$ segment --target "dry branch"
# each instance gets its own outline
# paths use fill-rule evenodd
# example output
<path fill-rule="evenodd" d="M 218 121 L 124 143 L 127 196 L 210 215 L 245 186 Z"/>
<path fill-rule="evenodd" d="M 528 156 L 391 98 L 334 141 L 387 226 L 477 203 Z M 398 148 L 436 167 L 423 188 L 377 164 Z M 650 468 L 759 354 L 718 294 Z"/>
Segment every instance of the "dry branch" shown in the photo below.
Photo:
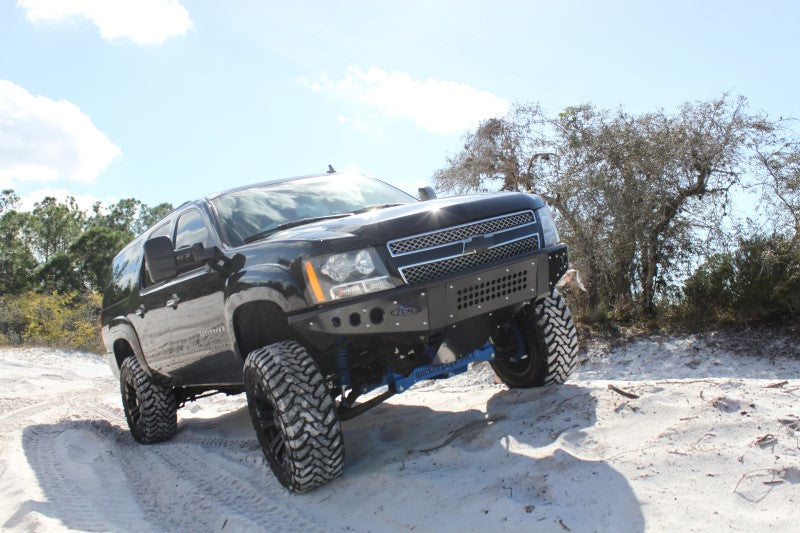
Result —
<path fill-rule="evenodd" d="M 461 435 L 471 429 L 482 426 L 488 426 L 495 422 L 507 419 L 506 415 L 497 414 L 489 417 L 490 418 L 470 422 L 453 431 L 447 439 L 442 443 L 433 447 L 419 450 L 416 452 L 423 453 L 430 452 L 441 448 L 448 445 Z"/>
<path fill-rule="evenodd" d="M 788 384 L 788 381 L 783 381 L 768 385 L 767 384 L 766 388 L 778 388 L 782 387 L 787 384 Z"/>
<path fill-rule="evenodd" d="M 627 398 L 632 399 L 636 399 L 640 398 L 640 396 L 623 390 L 611 384 L 608 384 L 608 389 L 609 389 Z"/>

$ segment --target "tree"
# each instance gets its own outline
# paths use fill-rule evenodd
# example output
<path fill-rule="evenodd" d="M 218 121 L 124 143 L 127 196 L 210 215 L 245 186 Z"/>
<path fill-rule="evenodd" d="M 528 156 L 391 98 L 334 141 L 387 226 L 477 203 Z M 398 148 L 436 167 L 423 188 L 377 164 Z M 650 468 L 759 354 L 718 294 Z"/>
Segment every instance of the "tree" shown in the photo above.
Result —
<path fill-rule="evenodd" d="M 14 209 L 18 206 L 19 198 L 12 189 L 5 189 L 0 192 L 0 215 L 6 212 Z"/>
<path fill-rule="evenodd" d="M 69 257 L 72 267 L 88 289 L 98 292 L 103 292 L 107 287 L 111 277 L 112 263 L 113 258 L 130 239 L 129 232 L 100 225 L 88 228 L 69 248 Z"/>
<path fill-rule="evenodd" d="M 89 227 L 101 226 L 116 230 L 130 233 L 133 237 L 133 226 L 138 215 L 139 210 L 143 204 L 138 200 L 131 198 L 125 198 L 109 206 L 106 213 L 102 213 L 102 205 L 99 201 L 93 205 L 93 215 L 88 222 Z"/>
<path fill-rule="evenodd" d="M 99 202 L 94 205 L 90 218 L 80 209 L 72 196 L 62 203 L 49 196 L 36 203 L 31 213 L 16 211 L 20 199 L 12 189 L 0 191 L 0 294 L 17 294 L 30 290 L 65 293 L 69 292 L 104 291 L 110 278 L 112 260 L 125 244 L 172 210 L 172 204 L 164 203 L 151 207 L 133 198 L 123 199 L 105 209 Z"/>
<path fill-rule="evenodd" d="M 73 263 L 72 257 L 67 253 L 59 251 L 54 254 L 44 263 L 38 269 L 37 276 L 39 283 L 39 291 L 47 293 L 66 293 L 77 292 L 82 293 L 86 291 L 86 287 L 83 280 L 77 271 Z"/>
<path fill-rule="evenodd" d="M 33 287 L 34 283 L 32 273 L 36 266 L 36 261 L 29 247 L 24 238 L 24 230 L 30 222 L 30 215 L 26 213 L 21 213 L 12 209 L 4 212 L 0 218 L 0 294 L 19 294 Z"/>
<path fill-rule="evenodd" d="M 34 253 L 44 264 L 56 253 L 66 253 L 70 244 L 79 236 L 83 229 L 86 219 L 86 215 L 78 206 L 74 198 L 70 196 L 64 203 L 60 203 L 53 197 L 45 197 L 42 201 L 35 204 L 31 214 L 30 223 L 27 228 Z"/>
<path fill-rule="evenodd" d="M 24 238 L 24 229 L 30 224 L 30 216 L 26 213 L 20 213 L 15 210 L 19 202 L 19 197 L 10 189 L 5 189 L 0 194 L 0 294 L 18 294 L 31 288 L 33 284 L 31 273 L 36 266 L 36 262 L 27 243 Z"/>
<path fill-rule="evenodd" d="M 756 148 L 757 158 L 765 174 L 762 200 L 764 204 L 771 207 L 771 215 L 776 228 L 790 228 L 792 238 L 796 243 L 800 238 L 800 143 L 788 141 L 778 131 L 765 142 L 759 144 Z"/>
<path fill-rule="evenodd" d="M 139 200 L 132 198 L 125 198 L 110 206 L 104 215 L 102 205 L 98 202 L 93 207 L 93 215 L 88 222 L 88 226 L 104 226 L 116 230 L 128 233 L 130 239 L 141 233 L 173 209 L 172 205 L 168 203 L 163 203 L 151 208 Z"/>
<path fill-rule="evenodd" d="M 138 234 L 144 231 L 172 211 L 174 208 L 171 203 L 162 203 L 152 207 L 143 204 L 142 209 L 137 220 L 137 225 L 133 228 L 135 229 L 134 233 Z"/>
<path fill-rule="evenodd" d="M 702 243 L 702 229 L 716 232 L 728 209 L 730 189 L 739 183 L 752 140 L 773 130 L 775 126 L 762 116 L 747 114 L 744 98 L 733 99 L 725 96 L 708 102 L 686 103 L 673 115 L 660 111 L 633 115 L 621 109 L 612 112 L 585 105 L 567 108 L 556 117 L 547 116 L 538 105 L 517 105 L 507 117 L 490 119 L 466 136 L 464 149 L 448 160 L 448 165 L 433 176 L 437 186 L 446 191 L 461 192 L 497 189 L 506 190 L 535 190 L 554 210 L 576 266 L 586 274 L 589 309 L 612 308 L 622 301 L 637 302 L 642 312 L 653 315 L 657 298 L 679 272 L 675 271 Z"/>

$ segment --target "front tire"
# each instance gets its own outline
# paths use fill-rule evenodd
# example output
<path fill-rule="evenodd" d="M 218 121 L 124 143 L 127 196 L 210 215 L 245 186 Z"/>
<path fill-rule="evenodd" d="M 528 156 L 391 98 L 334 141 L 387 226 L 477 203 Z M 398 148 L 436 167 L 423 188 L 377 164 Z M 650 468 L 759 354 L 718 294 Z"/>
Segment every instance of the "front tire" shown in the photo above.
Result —
<path fill-rule="evenodd" d="M 255 350 L 247 356 L 244 367 L 244 380 L 249 409 L 254 427 L 265 457 L 278 480 L 291 491 L 299 493 L 308 491 L 327 483 L 341 474 L 344 461 L 344 443 L 340 424 L 333 399 L 329 393 L 323 377 L 316 364 L 305 348 L 293 341 L 283 341 Z"/>
<path fill-rule="evenodd" d="M 577 331 L 570 313 L 563 298 L 557 290 L 553 289 L 549 295 L 522 309 L 516 319 L 516 326 L 522 338 L 525 353 L 520 354 L 515 358 L 491 361 L 491 365 L 498 377 L 510 388 L 530 388 L 562 383 L 566 381 L 575 364 L 578 350 Z"/>
<path fill-rule="evenodd" d="M 174 436 L 177 431 L 177 401 L 173 389 L 156 384 L 145 372 L 135 357 L 131 356 L 125 359 L 120 369 L 120 382 L 123 407 L 130 431 L 135 440 L 144 444 L 156 443 L 167 440 Z"/>

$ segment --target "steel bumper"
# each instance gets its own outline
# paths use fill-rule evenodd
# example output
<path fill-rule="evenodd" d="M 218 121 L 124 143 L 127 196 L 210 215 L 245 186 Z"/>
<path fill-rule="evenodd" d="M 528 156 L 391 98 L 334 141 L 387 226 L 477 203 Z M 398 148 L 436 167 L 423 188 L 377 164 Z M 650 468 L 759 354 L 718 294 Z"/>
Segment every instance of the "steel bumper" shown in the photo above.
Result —
<path fill-rule="evenodd" d="M 566 245 L 559 245 L 540 250 L 533 254 L 493 265 L 489 268 L 421 284 L 406 286 L 330 305 L 289 317 L 289 325 L 303 333 L 350 336 L 395 333 L 421 333 L 439 330 L 462 321 L 537 298 L 549 293 L 567 269 L 568 262 Z"/>

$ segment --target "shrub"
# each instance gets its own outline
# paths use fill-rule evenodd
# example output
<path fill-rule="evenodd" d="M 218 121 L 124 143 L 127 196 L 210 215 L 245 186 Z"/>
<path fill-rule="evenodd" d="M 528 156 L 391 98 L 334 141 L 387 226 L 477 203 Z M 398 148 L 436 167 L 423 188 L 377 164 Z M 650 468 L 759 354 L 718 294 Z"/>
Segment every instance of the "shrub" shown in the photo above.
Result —
<path fill-rule="evenodd" d="M 751 322 L 772 321 L 800 316 L 800 247 L 795 241 L 775 235 L 770 237 L 760 236 L 740 241 L 738 248 L 732 252 L 712 256 L 685 281 L 681 314 L 687 319 L 707 322 Z"/>
<path fill-rule="evenodd" d="M 81 294 L 75 292 L 42 294 L 30 292 L 20 295 L 5 295 L 0 298 L 0 343 L 20 343 L 53 346 L 102 352 L 104 351 L 100 338 L 99 318 L 101 303 L 101 296 L 95 293 Z"/>

